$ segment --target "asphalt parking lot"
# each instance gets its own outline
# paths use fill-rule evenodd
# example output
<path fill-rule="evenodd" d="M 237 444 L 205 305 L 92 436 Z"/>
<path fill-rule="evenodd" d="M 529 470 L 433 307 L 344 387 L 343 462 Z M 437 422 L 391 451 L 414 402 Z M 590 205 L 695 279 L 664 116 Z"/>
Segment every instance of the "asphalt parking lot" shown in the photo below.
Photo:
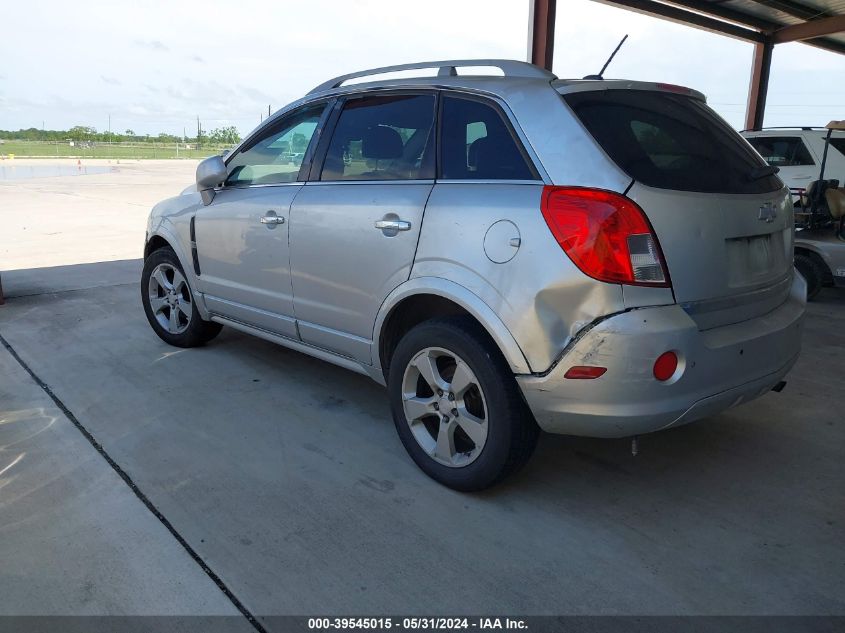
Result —
<path fill-rule="evenodd" d="M 164 345 L 146 324 L 138 292 L 144 221 L 150 204 L 189 185 L 195 162 L 115 165 L 113 173 L 0 183 L 0 266 L 7 302 L 0 312 L 0 614 L 238 614 L 238 604 L 254 615 L 427 614 L 845 615 L 845 420 L 841 406 L 845 356 L 845 292 L 827 288 L 809 308 L 802 357 L 788 377 L 786 389 L 697 424 L 642 438 L 637 458 L 626 441 L 543 436 L 528 468 L 502 486 L 481 494 L 459 494 L 428 480 L 406 455 L 393 428 L 384 391 L 369 379 L 227 329 L 206 348 L 181 350 Z"/>

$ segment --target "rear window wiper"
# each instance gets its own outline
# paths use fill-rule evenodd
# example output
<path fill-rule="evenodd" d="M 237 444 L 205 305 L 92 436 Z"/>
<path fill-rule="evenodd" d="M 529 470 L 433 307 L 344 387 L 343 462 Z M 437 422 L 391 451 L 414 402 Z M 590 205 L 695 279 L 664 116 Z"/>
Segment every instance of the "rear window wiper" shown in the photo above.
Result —
<path fill-rule="evenodd" d="M 753 168 L 748 174 L 747 177 L 749 181 L 755 181 L 779 173 L 779 167 L 768 165 Z"/>

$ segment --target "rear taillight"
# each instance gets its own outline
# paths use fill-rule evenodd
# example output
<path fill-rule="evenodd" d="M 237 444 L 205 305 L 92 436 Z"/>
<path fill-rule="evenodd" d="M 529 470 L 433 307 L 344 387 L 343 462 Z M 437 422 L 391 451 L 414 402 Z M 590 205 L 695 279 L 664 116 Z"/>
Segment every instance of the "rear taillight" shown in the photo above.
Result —
<path fill-rule="evenodd" d="M 541 211 L 552 233 L 565 252 L 580 270 L 591 277 L 604 282 L 669 287 L 669 279 L 657 239 L 643 211 L 631 200 L 621 195 L 603 190 L 563 187 L 545 186 L 542 194 Z"/>

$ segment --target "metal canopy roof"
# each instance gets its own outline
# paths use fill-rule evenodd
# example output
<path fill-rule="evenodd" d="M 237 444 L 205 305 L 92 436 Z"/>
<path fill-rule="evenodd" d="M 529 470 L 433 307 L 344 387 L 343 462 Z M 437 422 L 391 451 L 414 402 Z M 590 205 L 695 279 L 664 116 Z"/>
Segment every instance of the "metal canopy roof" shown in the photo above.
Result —
<path fill-rule="evenodd" d="M 845 0 L 596 0 L 603 3 L 625 8 L 760 44 L 776 44 L 797 41 L 840 54 L 845 54 Z"/>

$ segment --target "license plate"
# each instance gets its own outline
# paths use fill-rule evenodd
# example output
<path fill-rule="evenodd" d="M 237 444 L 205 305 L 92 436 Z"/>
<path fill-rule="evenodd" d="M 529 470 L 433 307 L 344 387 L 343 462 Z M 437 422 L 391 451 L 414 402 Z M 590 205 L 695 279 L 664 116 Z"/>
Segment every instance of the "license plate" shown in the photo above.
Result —
<path fill-rule="evenodd" d="M 775 278 L 783 273 L 786 259 L 780 233 L 736 238 L 726 240 L 729 277 L 729 285 L 733 287 L 744 286 L 764 281 L 769 278 Z"/>

